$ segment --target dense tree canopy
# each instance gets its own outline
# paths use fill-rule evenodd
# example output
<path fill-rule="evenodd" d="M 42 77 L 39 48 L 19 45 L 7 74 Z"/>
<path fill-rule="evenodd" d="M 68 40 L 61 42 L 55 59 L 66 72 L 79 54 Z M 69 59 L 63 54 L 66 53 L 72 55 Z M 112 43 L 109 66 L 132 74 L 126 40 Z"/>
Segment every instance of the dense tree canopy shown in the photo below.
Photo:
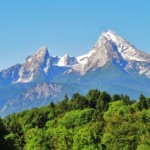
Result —
<path fill-rule="evenodd" d="M 141 94 L 138 101 L 131 101 L 127 95 L 123 95 L 115 94 L 112 97 L 109 93 L 96 90 L 92 89 L 84 96 L 78 93 L 73 94 L 72 98 L 68 98 L 67 94 L 65 95 L 63 100 L 56 104 L 52 102 L 47 106 L 44 106 L 40 108 L 34 108 L 30 110 L 26 110 L 16 114 L 13 114 L 2 119 L 0 119 L 0 149 L 5 150 L 72 150 L 137 150 L 150 150 L 150 99 Z"/>

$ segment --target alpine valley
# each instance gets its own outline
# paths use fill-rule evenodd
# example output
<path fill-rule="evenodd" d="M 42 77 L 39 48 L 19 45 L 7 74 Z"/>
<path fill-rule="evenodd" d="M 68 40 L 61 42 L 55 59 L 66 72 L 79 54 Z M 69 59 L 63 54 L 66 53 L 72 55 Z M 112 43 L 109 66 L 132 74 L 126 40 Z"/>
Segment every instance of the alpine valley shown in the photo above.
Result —
<path fill-rule="evenodd" d="M 22 110 L 49 104 L 52 101 L 56 102 L 62 98 L 67 93 L 68 97 L 69 96 L 76 92 L 80 92 L 81 94 L 85 94 L 89 89 L 94 88 L 107 91 L 112 94 L 116 93 L 129 95 L 132 98 L 137 98 L 141 93 L 147 96 L 150 96 L 150 55 L 138 50 L 131 44 L 127 41 L 112 31 L 108 30 L 110 31 L 103 32 L 97 42 L 89 53 L 82 56 L 76 57 L 71 57 L 66 54 L 62 57 L 55 56 L 51 56 L 48 51 L 47 47 L 40 48 L 36 53 L 31 56 L 28 56 L 23 64 L 17 64 L 7 69 L 0 72 L 0 115 L 5 116 L 14 112 L 18 112 Z"/>

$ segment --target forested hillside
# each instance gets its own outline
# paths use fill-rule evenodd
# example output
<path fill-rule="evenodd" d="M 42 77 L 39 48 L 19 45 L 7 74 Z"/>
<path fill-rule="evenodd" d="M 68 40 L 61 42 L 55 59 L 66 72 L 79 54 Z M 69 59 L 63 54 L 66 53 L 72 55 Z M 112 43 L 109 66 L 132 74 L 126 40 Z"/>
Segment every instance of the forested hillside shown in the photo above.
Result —
<path fill-rule="evenodd" d="M 5 150 L 64 150 L 132 150 L 150 150 L 150 99 L 141 94 L 138 101 L 131 100 L 127 95 L 120 95 L 116 94 L 112 96 L 106 92 L 102 92 L 98 90 L 90 90 L 85 97 L 78 93 L 73 94 L 72 98 L 69 99 L 67 95 L 65 95 L 63 100 L 61 100 L 57 105 L 52 102 L 47 106 L 39 108 L 35 108 L 31 110 L 27 110 L 20 113 L 10 115 L 0 120 L 0 149 Z"/>

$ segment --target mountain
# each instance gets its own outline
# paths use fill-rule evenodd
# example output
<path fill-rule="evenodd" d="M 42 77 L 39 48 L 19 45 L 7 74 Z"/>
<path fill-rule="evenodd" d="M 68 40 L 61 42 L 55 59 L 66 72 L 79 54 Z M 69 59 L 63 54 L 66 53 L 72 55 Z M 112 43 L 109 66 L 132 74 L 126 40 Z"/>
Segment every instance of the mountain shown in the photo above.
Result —
<path fill-rule="evenodd" d="M 93 88 L 97 88 L 101 90 L 106 90 L 112 94 L 117 93 L 128 94 L 132 98 L 136 98 L 142 93 L 148 96 L 150 95 L 149 84 L 150 86 L 150 55 L 138 50 L 131 44 L 113 31 L 109 30 L 102 33 L 100 37 L 97 42 L 89 53 L 81 56 L 77 57 L 70 56 L 66 54 L 62 57 L 55 56 L 51 56 L 48 51 L 48 48 L 46 47 L 41 48 L 31 56 L 28 56 L 23 64 L 17 64 L 7 69 L 0 72 L 0 108 L 1 116 L 4 116 L 13 112 L 16 112 L 21 110 L 48 104 L 52 100 L 56 102 L 63 97 L 66 93 L 70 96 L 75 92 L 79 92 L 85 94 L 89 89 Z"/>
<path fill-rule="evenodd" d="M 108 30 L 110 31 L 105 32 L 104 31 L 98 40 L 93 49 L 89 52 L 89 54 L 77 57 L 79 64 L 78 64 L 74 66 L 73 67 L 74 70 L 80 72 L 81 74 L 85 74 L 86 72 L 90 70 L 94 70 L 98 68 L 101 68 L 113 62 L 115 62 L 119 65 L 126 71 L 129 73 L 133 71 L 133 70 L 138 72 L 140 75 L 144 75 L 149 78 L 150 78 L 150 55 L 147 54 L 138 50 L 132 45 L 121 37 L 112 31 Z"/>

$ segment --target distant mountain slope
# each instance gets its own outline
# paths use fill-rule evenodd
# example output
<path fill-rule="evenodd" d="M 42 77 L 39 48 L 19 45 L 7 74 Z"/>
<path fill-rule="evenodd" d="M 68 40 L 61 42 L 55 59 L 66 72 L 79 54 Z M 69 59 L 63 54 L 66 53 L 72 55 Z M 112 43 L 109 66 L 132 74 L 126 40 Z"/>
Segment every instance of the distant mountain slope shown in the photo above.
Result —
<path fill-rule="evenodd" d="M 48 48 L 46 47 L 41 48 L 31 56 L 28 56 L 23 64 L 18 64 L 0 72 L 0 111 L 2 115 L 4 115 L 24 109 L 28 109 L 34 107 L 46 104 L 52 100 L 56 101 L 61 98 L 66 93 L 71 96 L 72 92 L 77 92 L 86 93 L 89 89 L 93 88 L 97 88 L 101 90 L 106 90 L 111 93 L 120 93 L 127 94 L 133 98 L 136 98 L 142 93 L 148 96 L 150 95 L 150 91 L 149 87 L 150 83 L 150 55 L 138 50 L 131 44 L 121 37 L 112 31 L 108 30 L 110 31 L 103 32 L 98 41 L 89 53 L 82 56 L 76 57 L 71 57 L 66 54 L 62 57 L 55 56 L 51 56 L 48 51 Z"/>

